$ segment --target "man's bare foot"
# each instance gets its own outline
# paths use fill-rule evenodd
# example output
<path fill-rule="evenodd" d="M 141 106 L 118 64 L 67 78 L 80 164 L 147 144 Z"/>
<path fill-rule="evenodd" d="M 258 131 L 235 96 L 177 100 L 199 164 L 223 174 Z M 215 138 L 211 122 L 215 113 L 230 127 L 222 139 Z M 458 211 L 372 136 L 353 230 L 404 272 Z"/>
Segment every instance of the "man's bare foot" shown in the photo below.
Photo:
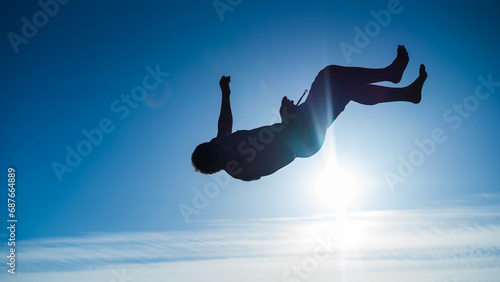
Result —
<path fill-rule="evenodd" d="M 423 64 L 421 64 L 420 67 L 419 72 L 419 76 L 413 83 L 408 86 L 407 87 L 407 88 L 412 95 L 412 98 L 409 100 L 413 103 L 418 104 L 421 100 L 421 93 L 423 85 L 427 77 L 427 73 Z"/>
<path fill-rule="evenodd" d="M 404 45 L 398 45 L 397 53 L 397 57 L 396 58 L 387 68 L 387 69 L 389 73 L 389 80 L 387 81 L 390 81 L 394 83 L 399 83 L 401 80 L 404 71 L 409 61 L 409 58 L 408 53 Z"/>

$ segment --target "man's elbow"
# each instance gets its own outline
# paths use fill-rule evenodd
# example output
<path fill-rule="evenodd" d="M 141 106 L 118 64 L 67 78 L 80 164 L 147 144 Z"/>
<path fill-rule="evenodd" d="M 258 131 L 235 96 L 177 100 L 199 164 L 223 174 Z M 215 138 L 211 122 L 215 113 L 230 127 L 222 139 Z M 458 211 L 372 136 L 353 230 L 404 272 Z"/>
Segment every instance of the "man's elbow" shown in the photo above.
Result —
<path fill-rule="evenodd" d="M 247 182 L 249 182 L 257 180 L 261 178 L 261 176 L 253 176 L 240 174 L 238 175 L 234 175 L 233 177 L 240 180 Z"/>
<path fill-rule="evenodd" d="M 241 180 L 245 182 L 250 182 L 260 179 L 260 176 L 259 178 L 251 179 L 247 179 L 239 178 L 239 180 Z"/>
<path fill-rule="evenodd" d="M 258 180 L 262 177 L 260 176 L 252 175 L 248 173 L 242 173 L 244 172 L 236 173 L 229 173 L 228 171 L 228 175 L 229 174 L 234 178 L 247 182 Z M 227 170 L 226 171 L 227 173 Z"/>
<path fill-rule="evenodd" d="M 258 180 L 262 177 L 259 176 L 258 177 L 248 178 L 243 178 L 240 180 L 246 181 L 244 182 L 249 182 L 253 181 Z"/>

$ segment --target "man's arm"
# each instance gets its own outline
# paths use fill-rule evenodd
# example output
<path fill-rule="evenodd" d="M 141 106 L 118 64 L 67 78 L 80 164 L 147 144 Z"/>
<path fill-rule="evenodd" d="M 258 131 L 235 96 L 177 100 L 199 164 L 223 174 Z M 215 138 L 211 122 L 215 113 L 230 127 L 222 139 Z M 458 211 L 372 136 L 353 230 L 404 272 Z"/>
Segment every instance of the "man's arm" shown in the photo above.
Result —
<path fill-rule="evenodd" d="M 218 136 L 232 133 L 233 120 L 230 102 L 230 94 L 231 92 L 229 86 L 230 80 L 230 76 L 222 76 L 219 82 L 220 87 L 222 92 L 222 98 L 221 109 L 219 118 L 218 123 Z"/>

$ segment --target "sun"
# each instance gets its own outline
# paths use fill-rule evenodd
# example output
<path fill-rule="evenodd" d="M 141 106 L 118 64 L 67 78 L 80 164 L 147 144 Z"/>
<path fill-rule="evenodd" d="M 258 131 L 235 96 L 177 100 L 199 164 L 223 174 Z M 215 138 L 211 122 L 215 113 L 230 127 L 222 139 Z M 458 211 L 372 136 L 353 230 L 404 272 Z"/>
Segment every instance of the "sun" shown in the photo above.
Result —
<path fill-rule="evenodd" d="M 345 169 L 337 165 L 329 165 L 319 172 L 316 179 L 315 192 L 320 201 L 327 205 L 327 207 L 332 208 L 338 216 L 346 213 L 348 207 L 354 200 L 356 196 L 359 184 L 359 183 L 355 176 Z"/>

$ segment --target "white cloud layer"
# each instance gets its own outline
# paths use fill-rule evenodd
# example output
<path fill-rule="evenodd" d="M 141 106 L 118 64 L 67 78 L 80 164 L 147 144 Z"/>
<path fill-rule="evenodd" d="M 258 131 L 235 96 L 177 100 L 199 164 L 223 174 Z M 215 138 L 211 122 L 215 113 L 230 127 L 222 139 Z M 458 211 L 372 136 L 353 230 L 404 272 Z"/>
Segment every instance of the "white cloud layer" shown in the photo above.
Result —
<path fill-rule="evenodd" d="M 7 267 L 0 275 L 1 281 L 116 281 L 265 281 L 493 281 L 499 281 L 500 273 L 500 207 L 481 208 L 455 208 L 407 211 L 366 212 L 351 214 L 348 219 L 340 220 L 330 216 L 319 216 L 303 218 L 286 218 L 243 221 L 213 221 L 201 224 L 197 230 L 147 233 L 95 234 L 79 237 L 36 239 L 18 243 L 16 275 L 7 274 Z"/>

